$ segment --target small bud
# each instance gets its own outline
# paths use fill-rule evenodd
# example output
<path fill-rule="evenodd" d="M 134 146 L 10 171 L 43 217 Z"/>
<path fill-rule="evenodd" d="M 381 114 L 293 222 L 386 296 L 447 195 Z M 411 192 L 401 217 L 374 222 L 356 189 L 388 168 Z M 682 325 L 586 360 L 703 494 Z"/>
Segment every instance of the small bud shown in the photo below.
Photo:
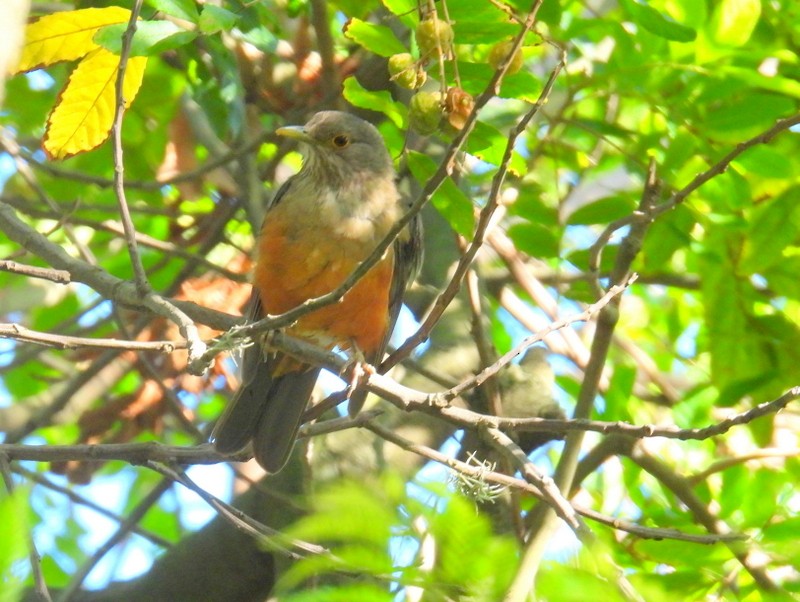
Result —
<path fill-rule="evenodd" d="M 437 131 L 441 122 L 443 113 L 442 114 L 441 94 L 437 92 L 419 92 L 411 98 L 409 106 L 409 125 L 413 130 L 422 135 L 427 135 Z"/>
<path fill-rule="evenodd" d="M 420 52 L 423 57 L 429 56 L 435 53 L 441 52 L 446 54 L 454 39 L 453 30 L 449 22 L 438 19 L 427 18 L 419 23 L 416 30 L 416 39 Z"/>
<path fill-rule="evenodd" d="M 409 53 L 399 53 L 390 57 L 388 61 L 388 68 L 391 78 L 398 86 L 408 89 L 417 89 L 425 82 L 427 75 L 425 71 L 420 67 Z"/>
<path fill-rule="evenodd" d="M 495 44 L 490 51 L 488 58 L 488 63 L 493 69 L 497 69 L 500 65 L 509 55 L 513 47 L 513 42 L 509 40 Z M 506 73 L 511 74 L 518 72 L 521 68 L 523 64 L 523 56 L 520 48 L 518 49 L 510 60 Z"/>

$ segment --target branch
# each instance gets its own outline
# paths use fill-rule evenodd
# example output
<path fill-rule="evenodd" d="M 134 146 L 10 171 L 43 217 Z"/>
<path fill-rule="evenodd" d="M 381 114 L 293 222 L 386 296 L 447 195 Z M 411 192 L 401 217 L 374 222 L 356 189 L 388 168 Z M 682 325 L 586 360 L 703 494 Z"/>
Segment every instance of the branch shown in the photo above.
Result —
<path fill-rule="evenodd" d="M 614 297 L 611 302 L 601 310 L 591 347 L 589 362 L 587 363 L 573 416 L 578 419 L 588 419 L 596 397 L 619 314 L 619 297 Z M 548 507 L 542 506 L 531 514 L 531 536 L 523 553 L 523 557 L 508 594 L 505 602 L 521 602 L 527 598 L 533 586 L 546 547 L 557 526 L 554 515 Z M 612 271 L 611 280 L 612 285 L 621 285 L 630 278 L 630 268 L 641 247 L 643 238 L 649 227 L 652 213 L 660 188 L 655 169 L 655 163 L 651 161 L 648 176 L 634 221 L 627 235 L 623 240 Z M 583 441 L 584 432 L 570 432 L 567 436 L 563 452 L 556 468 L 555 479 L 561 491 L 568 496 L 574 477 Z"/>
<path fill-rule="evenodd" d="M 318 49 L 322 65 L 321 74 L 323 95 L 323 99 L 333 99 L 340 95 L 340 84 L 337 72 L 334 51 L 334 43 L 331 35 L 327 4 L 326 0 L 311 0 L 311 18 L 316 36 Z"/>
<path fill-rule="evenodd" d="M 69 272 L 72 281 L 79 282 L 87 285 L 103 297 L 127 307 L 147 310 L 153 313 L 161 314 L 161 307 L 157 309 L 151 297 L 142 298 L 133 283 L 115 277 L 102 269 L 70 256 L 63 247 L 54 243 L 19 219 L 11 206 L 0 200 L 0 229 L 12 240 L 56 269 Z M 226 330 L 241 322 L 240 318 L 208 309 L 193 303 L 174 301 L 174 305 L 194 317 L 200 322 L 221 330 Z"/>
<path fill-rule="evenodd" d="M 473 238 L 469 246 L 462 256 L 447 287 L 439 296 L 423 322 L 414 334 L 410 337 L 388 358 L 382 363 L 380 370 L 384 372 L 409 355 L 414 349 L 428 338 L 430 332 L 455 297 L 469 268 L 483 244 L 493 216 L 499 205 L 501 189 L 508 171 L 518 137 L 525 131 L 530 122 L 546 102 L 558 76 L 566 63 L 566 55 L 563 50 L 559 61 L 552 71 L 536 102 L 510 132 L 499 168 L 493 179 L 486 204 L 480 213 Z M 516 50 L 511 50 L 504 61 L 505 68 Z M 523 37 L 530 27 L 523 31 Z"/>
<path fill-rule="evenodd" d="M 130 259 L 133 269 L 138 290 L 143 297 L 151 293 L 151 289 L 139 254 L 135 236 L 135 230 L 128 207 L 124 187 L 124 164 L 122 144 L 122 128 L 126 102 L 124 95 L 124 81 L 126 68 L 130 53 L 131 44 L 137 28 L 137 23 L 143 0 L 134 0 L 128 24 L 122 36 L 119 65 L 117 70 L 115 86 L 115 111 L 112 129 L 114 176 L 114 191 L 117 199 Z"/>
<path fill-rule="evenodd" d="M 102 545 L 98 547 L 89 559 L 81 565 L 73 575 L 68 586 L 64 588 L 59 597 L 59 602 L 68 601 L 76 593 L 87 576 L 102 559 L 109 552 L 132 532 L 145 515 L 159 500 L 171 485 L 171 482 L 163 478 L 140 502 L 133 507 L 128 515 L 119 525 L 117 529 Z"/>
<path fill-rule="evenodd" d="M 587 542 L 595 538 L 592 533 L 577 517 L 574 509 L 570 503 L 562 494 L 553 479 L 539 471 L 536 467 L 527 457 L 524 451 L 507 435 L 498 429 L 488 427 L 486 431 L 495 448 L 499 450 L 517 466 L 526 481 L 537 487 L 541 493 L 543 498 L 555 512 L 576 534 L 581 541 Z"/>
<path fill-rule="evenodd" d="M 664 438 L 682 440 L 705 440 L 725 433 L 735 426 L 746 424 L 766 415 L 778 413 L 792 402 L 800 397 L 800 386 L 796 386 L 774 400 L 766 402 L 714 424 L 701 428 L 691 428 L 683 429 L 673 426 L 637 425 L 621 422 L 608 422 L 580 419 L 511 418 L 483 416 L 482 420 L 487 424 L 491 423 L 495 428 L 526 432 L 591 431 L 606 434 L 618 434 L 636 438 Z"/>
<path fill-rule="evenodd" d="M 47 478 L 42 473 L 27 469 L 19 464 L 11 468 L 16 473 L 52 491 L 65 496 L 71 503 L 84 506 L 101 515 L 115 522 L 120 523 L 124 521 L 123 517 L 109 510 L 100 504 L 80 495 L 70 487 L 63 486 Z M 136 524 L 131 531 L 158 546 L 168 550 L 173 544 L 169 540 Z"/>
<path fill-rule="evenodd" d="M 133 465 L 140 465 L 149 462 L 157 462 L 167 464 L 213 464 L 229 461 L 229 457 L 223 456 L 215 451 L 209 443 L 192 447 L 164 445 L 156 442 L 140 443 L 112 444 L 42 445 L 0 444 L 0 454 L 4 455 L 11 461 L 29 460 L 39 462 L 77 461 L 84 462 L 103 462 L 113 460 L 125 461 Z"/>
<path fill-rule="evenodd" d="M 512 360 L 537 342 L 541 341 L 552 332 L 562 329 L 572 323 L 588 321 L 635 281 L 637 276 L 633 275 L 621 284 L 612 286 L 604 296 L 596 302 L 588 307 L 582 312 L 561 319 L 551 323 L 545 328 L 527 337 L 520 343 L 500 358 L 493 365 L 486 368 L 478 374 L 443 393 L 442 400 L 449 401 L 469 390 L 481 385 L 484 381 L 498 373 L 501 369 L 510 364 Z"/>
<path fill-rule="evenodd" d="M 138 351 L 156 351 L 168 354 L 180 349 L 186 349 L 187 341 L 133 341 L 103 338 L 91 338 L 47 333 L 31 330 L 21 325 L 13 323 L 0 323 L 0 338 L 4 338 L 62 349 L 94 348 L 105 349 L 116 349 Z"/>
<path fill-rule="evenodd" d="M 8 260 L 0 260 L 0 271 L 5 271 L 20 274 L 31 277 L 45 279 L 60 284 L 66 284 L 70 282 L 70 275 L 68 271 L 37 267 L 21 264 Z"/>
<path fill-rule="evenodd" d="M 686 186 L 672 195 L 666 202 L 654 211 L 654 216 L 662 214 L 680 204 L 691 194 L 711 179 L 725 172 L 731 163 L 745 151 L 755 146 L 768 143 L 778 134 L 800 124 L 800 114 L 787 118 L 778 120 L 773 127 L 739 144 L 709 169 L 699 174 Z"/>
<path fill-rule="evenodd" d="M 544 500 L 544 494 L 534 485 L 524 480 L 501 473 L 490 470 L 483 466 L 476 466 L 448 456 L 435 449 L 411 441 L 384 427 L 373 421 L 368 421 L 363 425 L 371 432 L 401 448 L 443 465 L 470 478 L 514 489 Z M 589 519 L 645 539 L 669 539 L 704 544 L 714 544 L 726 541 L 740 540 L 745 537 L 734 533 L 714 535 L 685 533 L 676 529 L 644 527 L 624 520 L 608 516 L 578 505 L 572 505 L 576 513 Z"/>
<path fill-rule="evenodd" d="M 689 480 L 676 474 L 673 470 L 658 459 L 646 453 L 640 445 L 633 445 L 628 455 L 634 462 L 668 488 L 692 514 L 697 522 L 704 526 L 709 532 L 720 535 L 730 534 L 731 529 L 723 520 L 719 519 L 699 497 L 693 491 Z M 742 543 L 733 541 L 726 544 L 734 555 L 762 589 L 770 591 L 777 591 L 778 587 L 767 572 L 761 561 L 751 557 L 748 550 L 744 548 Z"/>
<path fill-rule="evenodd" d="M 283 553 L 294 559 L 301 557 L 296 553 L 291 551 L 291 547 L 309 554 L 329 554 L 329 551 L 321 546 L 292 538 L 252 518 L 247 514 L 214 496 L 203 489 L 191 480 L 182 469 L 174 466 L 164 466 L 157 462 L 147 461 L 147 467 L 163 475 L 167 479 L 178 483 L 197 494 L 224 519 L 239 530 L 249 535 L 261 538 L 269 538 L 269 546 L 275 550 Z"/>

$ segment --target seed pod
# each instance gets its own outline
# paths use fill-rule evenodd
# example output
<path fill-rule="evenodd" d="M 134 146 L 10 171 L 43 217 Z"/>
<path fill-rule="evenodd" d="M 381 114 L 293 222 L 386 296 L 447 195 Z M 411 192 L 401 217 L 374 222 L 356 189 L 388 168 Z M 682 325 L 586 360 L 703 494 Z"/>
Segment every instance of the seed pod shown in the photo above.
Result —
<path fill-rule="evenodd" d="M 392 80 L 399 86 L 408 89 L 415 89 L 421 87 L 426 80 L 427 76 L 426 72 L 420 67 L 409 53 L 399 53 L 390 57 L 388 61 L 388 69 Z"/>
<path fill-rule="evenodd" d="M 449 22 L 443 20 L 428 18 L 419 23 L 416 30 L 416 40 L 422 56 L 429 56 L 440 51 L 446 54 L 454 39 L 453 30 Z"/>
<path fill-rule="evenodd" d="M 495 44 L 490 51 L 488 58 L 488 63 L 493 69 L 497 69 L 500 65 L 509 55 L 513 47 L 513 42 L 509 40 Z M 510 60 L 506 74 L 512 74 L 518 72 L 521 68 L 523 64 L 523 56 L 520 48 L 518 49 Z"/>
<path fill-rule="evenodd" d="M 409 125 L 413 130 L 422 135 L 426 135 L 434 133 L 439 127 L 443 116 L 441 100 L 441 94 L 437 92 L 419 92 L 411 98 L 409 106 Z"/>

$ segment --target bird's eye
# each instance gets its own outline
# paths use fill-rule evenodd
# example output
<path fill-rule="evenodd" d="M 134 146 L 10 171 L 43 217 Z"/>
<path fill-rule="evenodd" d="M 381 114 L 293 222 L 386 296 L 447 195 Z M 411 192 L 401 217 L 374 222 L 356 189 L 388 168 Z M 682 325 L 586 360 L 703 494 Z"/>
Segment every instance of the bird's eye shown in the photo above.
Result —
<path fill-rule="evenodd" d="M 349 145 L 350 141 L 349 137 L 345 135 L 338 135 L 333 137 L 332 141 L 334 146 L 338 148 L 344 148 Z"/>

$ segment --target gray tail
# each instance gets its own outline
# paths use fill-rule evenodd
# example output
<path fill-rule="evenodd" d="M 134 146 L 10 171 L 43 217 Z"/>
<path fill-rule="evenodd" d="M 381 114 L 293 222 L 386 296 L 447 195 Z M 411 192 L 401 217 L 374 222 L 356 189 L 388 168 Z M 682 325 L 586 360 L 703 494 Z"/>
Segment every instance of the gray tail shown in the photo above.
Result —
<path fill-rule="evenodd" d="M 229 455 L 242 451 L 250 442 L 253 438 L 259 418 L 262 413 L 272 385 L 272 378 L 265 364 L 256 369 L 252 379 L 242 385 L 219 419 L 211 435 L 211 439 L 216 450 L 222 454 Z"/>
<path fill-rule="evenodd" d="M 251 380 L 240 389 L 219 420 L 211 435 L 215 449 L 222 454 L 229 455 L 242 451 L 252 442 L 255 459 L 268 473 L 276 473 L 284 466 L 290 454 L 300 425 L 300 421 L 312 392 L 320 370 L 315 368 L 300 372 L 291 372 L 275 379 L 270 375 L 269 364 L 261 362 Z"/>
<path fill-rule="evenodd" d="M 285 465 L 293 448 L 302 416 L 313 391 L 320 369 L 312 368 L 301 372 L 291 372 L 275 379 L 262 412 L 256 423 L 252 434 L 254 455 L 259 464 L 269 473 L 276 473 Z"/>

